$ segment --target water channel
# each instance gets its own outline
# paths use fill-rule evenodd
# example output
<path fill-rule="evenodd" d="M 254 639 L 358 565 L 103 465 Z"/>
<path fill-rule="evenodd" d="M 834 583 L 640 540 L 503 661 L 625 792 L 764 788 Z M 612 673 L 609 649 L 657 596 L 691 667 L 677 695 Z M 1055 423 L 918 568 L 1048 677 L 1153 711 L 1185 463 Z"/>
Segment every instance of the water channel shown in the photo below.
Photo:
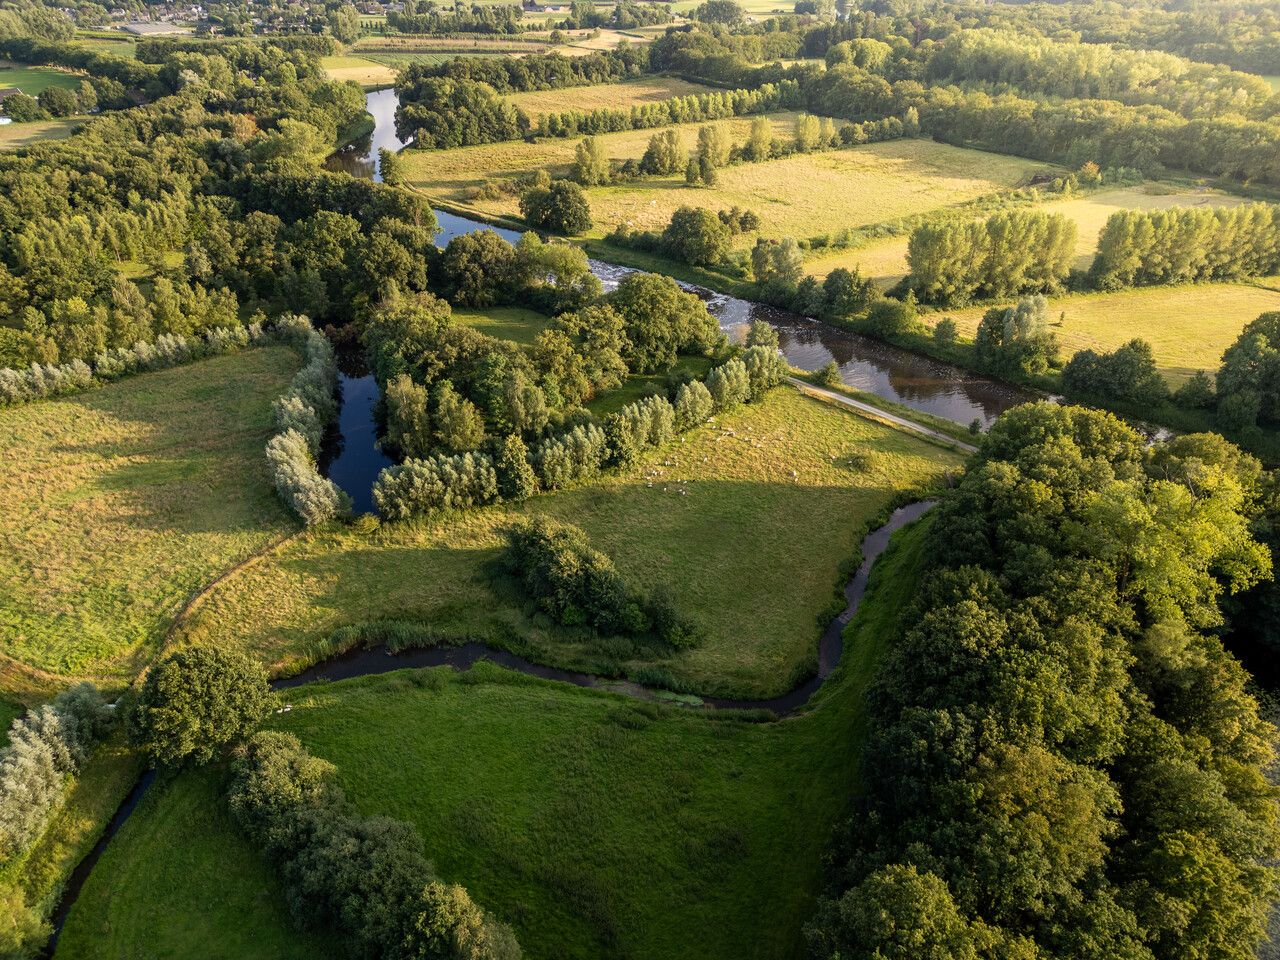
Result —
<path fill-rule="evenodd" d="M 1032 393 L 778 308 L 683 284 L 702 297 L 726 334 L 738 338 L 753 320 L 765 320 L 778 332 L 780 349 L 791 365 L 812 372 L 835 360 L 846 385 L 958 423 L 967 424 L 977 420 L 985 427 L 1007 409 L 1034 398 Z M 371 486 L 379 471 L 391 462 L 378 448 L 374 412 L 380 394 L 372 376 L 363 370 L 340 373 L 342 404 L 339 425 L 340 442 L 329 449 L 328 475 L 351 496 L 357 512 L 372 511 Z M 379 149 L 400 150 L 405 145 L 395 134 L 395 110 L 399 101 L 393 88 L 369 92 L 365 103 L 376 124 L 372 134 L 334 154 L 325 165 L 330 169 L 380 181 Z M 441 247 L 459 235 L 489 228 L 513 243 L 519 237 L 518 231 L 488 225 L 446 211 L 435 210 L 440 232 L 436 240 Z M 592 270 L 609 289 L 632 269 L 592 260 Z"/>

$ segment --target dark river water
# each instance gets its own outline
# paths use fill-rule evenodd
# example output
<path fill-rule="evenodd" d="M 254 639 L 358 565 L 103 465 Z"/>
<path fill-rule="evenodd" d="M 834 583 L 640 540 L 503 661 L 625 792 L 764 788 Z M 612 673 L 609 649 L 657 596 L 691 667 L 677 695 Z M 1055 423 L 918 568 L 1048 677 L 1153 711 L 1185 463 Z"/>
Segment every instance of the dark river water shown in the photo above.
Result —
<path fill-rule="evenodd" d="M 834 359 L 846 385 L 961 424 L 978 421 L 985 427 L 1007 409 L 1035 398 L 1034 394 L 784 310 L 682 283 L 703 298 L 727 335 L 739 338 L 756 318 L 768 322 L 778 333 L 781 351 L 791 365 L 806 371 L 818 370 Z M 328 475 L 351 496 L 357 512 L 372 511 L 371 486 L 379 471 L 390 462 L 377 446 L 374 410 L 380 395 L 372 376 L 339 374 L 343 404 L 339 425 L 340 440 L 327 451 Z M 396 137 L 394 119 L 398 99 L 393 88 L 368 93 L 366 106 L 376 122 L 372 135 L 331 156 L 327 168 L 380 181 L 378 150 L 399 150 L 405 145 Z M 459 235 L 489 228 L 513 243 L 519 236 L 519 231 L 494 227 L 438 209 L 436 215 L 440 230 L 437 241 L 442 246 Z M 591 267 L 609 289 L 632 269 L 594 260 Z"/>

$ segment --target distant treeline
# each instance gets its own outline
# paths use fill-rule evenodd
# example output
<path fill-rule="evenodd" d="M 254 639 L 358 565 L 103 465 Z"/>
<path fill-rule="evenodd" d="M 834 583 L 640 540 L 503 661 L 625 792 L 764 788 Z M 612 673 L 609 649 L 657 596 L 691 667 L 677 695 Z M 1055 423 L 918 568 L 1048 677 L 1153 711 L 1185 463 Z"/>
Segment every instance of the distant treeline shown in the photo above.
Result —
<path fill-rule="evenodd" d="M 523 9 L 518 5 L 500 5 L 482 6 L 474 5 L 467 12 L 451 13 L 427 12 L 422 13 L 388 12 L 386 22 L 390 28 L 404 33 L 421 34 L 481 33 L 506 34 L 520 32 Z"/>
<path fill-rule="evenodd" d="M 601 51 L 582 56 L 568 57 L 558 53 L 534 54 L 522 58 L 494 57 L 454 57 L 441 64 L 410 63 L 401 79 L 401 84 L 409 88 L 421 80 L 432 77 L 485 82 L 501 93 L 536 91 L 622 81 L 643 74 L 648 68 L 648 47 L 641 45 L 623 47 L 615 51 Z"/>

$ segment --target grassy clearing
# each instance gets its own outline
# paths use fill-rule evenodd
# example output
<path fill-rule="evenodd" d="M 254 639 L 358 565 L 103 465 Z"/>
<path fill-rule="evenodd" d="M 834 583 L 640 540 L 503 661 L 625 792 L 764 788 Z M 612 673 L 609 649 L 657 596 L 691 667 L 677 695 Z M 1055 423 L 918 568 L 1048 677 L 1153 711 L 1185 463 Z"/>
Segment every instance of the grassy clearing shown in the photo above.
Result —
<path fill-rule="evenodd" d="M 72 41 L 76 46 L 91 50 L 95 52 L 131 58 L 136 56 L 136 41 L 130 38 L 125 38 L 115 32 L 107 33 L 88 31 L 80 31 Z"/>
<path fill-rule="evenodd" d="M 416 824 L 441 875 L 466 886 L 483 906 L 514 924 L 528 960 L 611 956 L 648 960 L 788 960 L 802 956 L 800 932 L 821 882 L 821 855 L 856 786 L 857 762 L 865 735 L 864 694 L 914 589 L 922 558 L 922 525 L 901 532 L 875 568 L 867 597 L 848 632 L 843 663 L 802 716 L 771 724 L 749 724 L 632 702 L 615 695 L 538 681 L 482 665 L 461 676 L 443 670 L 403 672 L 290 692 L 295 709 L 271 722 L 298 735 L 312 751 L 336 763 L 342 785 L 364 813 L 401 817 Z M 118 836 L 87 883 L 63 934 L 58 960 L 187 955 L 197 942 L 203 955 L 263 958 L 329 955 L 316 945 L 306 955 L 283 939 L 279 894 L 227 820 L 211 773 L 190 773 L 149 799 Z"/>
<path fill-rule="evenodd" d="M 1280 310 L 1280 280 L 1274 279 L 1256 284 L 1208 284 L 1143 288 L 1103 294 L 1077 294 L 1051 299 L 1049 307 L 1052 325 L 1066 359 L 1081 349 L 1112 350 L 1138 336 L 1152 344 L 1158 367 L 1174 387 L 1202 369 L 1212 374 L 1220 364 L 1222 353 L 1236 338 L 1246 324 L 1267 310 Z M 929 319 L 952 316 L 965 336 L 973 337 L 985 308 L 980 308 L 934 313 Z"/>
<path fill-rule="evenodd" d="M 485 334 L 527 346 L 532 345 L 537 334 L 549 326 L 552 318 L 533 310 L 517 307 L 455 308 L 452 315 L 455 321 L 471 326 Z"/>
<path fill-rule="evenodd" d="M 536 497 L 519 507 L 500 506 L 385 527 L 373 534 L 342 531 L 306 535 L 218 585 L 184 627 L 182 642 L 238 647 L 282 669 L 345 624 L 388 619 L 427 621 L 443 635 L 477 637 L 545 662 L 608 673 L 658 664 L 680 684 L 698 692 L 764 697 L 785 692 L 814 667 L 819 629 L 826 621 L 840 573 L 850 563 L 863 527 L 904 491 L 932 481 L 959 458 L 918 439 L 782 388 L 761 404 L 725 416 L 630 470 L 586 486 Z M 700 647 L 675 654 L 632 648 L 631 643 L 561 628 L 527 608 L 521 593 L 491 570 L 501 544 L 500 530 L 516 516 L 536 512 L 581 526 L 638 589 L 670 583 L 679 604 L 707 633 Z"/>
<path fill-rule="evenodd" d="M 42 140 L 60 140 L 69 137 L 86 122 L 87 118 L 68 118 L 62 119 L 0 125 L 0 150 L 20 148 Z"/>
<path fill-rule="evenodd" d="M 268 483 L 262 449 L 271 428 L 271 404 L 299 364 L 293 351 L 273 346 L 140 376 L 68 399 L 0 410 L 0 487 L 6 491 L 6 508 L 0 521 L 0 580 L 12 588 L 0 594 L 0 656 L 50 674 L 51 685 L 82 675 L 110 681 L 130 678 L 157 645 L 171 618 L 190 594 L 227 568 L 293 527 Z M 16 681 L 0 675 L 0 690 L 13 689 Z"/>
<path fill-rule="evenodd" d="M 1062 213 L 1076 222 L 1078 232 L 1074 267 L 1083 270 L 1088 269 L 1095 255 L 1100 234 L 1110 216 L 1123 209 L 1160 210 L 1174 207 L 1233 206 L 1246 201 L 1242 198 L 1209 188 L 1189 188 L 1163 182 L 1153 182 L 1140 185 L 1103 190 L 1064 200 L 1052 200 L 1039 207 L 1047 213 Z M 908 235 L 904 235 L 875 242 L 859 248 L 835 252 L 829 256 L 815 257 L 806 264 L 806 273 L 823 278 L 837 267 L 858 268 L 886 289 L 896 283 L 909 271 L 907 259 Z"/>
<path fill-rule="evenodd" d="M 468 196 L 469 189 L 479 186 L 488 179 L 510 179 L 545 167 L 562 174 L 572 161 L 580 138 L 548 138 L 532 144 L 520 141 L 491 144 L 441 151 L 408 149 L 403 154 L 410 184 L 431 196 L 460 207 L 491 215 L 518 216 L 518 205 L 512 197 L 493 201 L 474 200 Z M 652 135 L 666 129 L 675 129 L 688 149 L 694 149 L 700 124 L 685 124 L 667 128 L 619 132 L 598 137 L 610 157 L 621 160 L 641 158 Z M 717 122 L 734 142 L 743 141 L 749 133 L 752 118 L 736 118 Z M 776 137 L 792 135 L 797 113 L 782 112 L 770 115 Z"/>
<path fill-rule="evenodd" d="M 1280 92 L 1280 75 L 1266 75 L 1262 78 L 1267 81 L 1275 92 Z"/>
<path fill-rule="evenodd" d="M 666 392 L 668 380 L 668 373 L 646 375 L 636 374 L 630 376 L 617 388 L 597 395 L 586 404 L 594 414 L 601 417 L 620 410 L 625 406 L 643 398 L 656 390 Z M 688 374 L 698 379 L 705 379 L 713 364 L 709 358 L 684 356 L 679 358 L 675 367 L 671 372 L 672 376 Z"/>
<path fill-rule="evenodd" d="M 352 56 L 328 56 L 321 58 L 321 64 L 332 80 L 340 81 L 355 81 L 366 89 L 394 85 L 398 73 L 386 64 L 373 61 L 364 57 Z"/>
<path fill-rule="evenodd" d="M 794 156 L 763 163 L 741 164 L 722 170 L 715 188 L 688 188 L 682 176 L 589 190 L 594 220 L 605 230 L 624 222 L 643 229 L 662 228 L 681 204 L 724 210 L 735 205 L 756 211 L 763 220 L 762 235 L 807 237 L 913 215 L 1023 183 L 1044 165 L 1014 157 L 1003 157 L 925 140 L 900 140 L 848 149 Z"/>
<path fill-rule="evenodd" d="M 16 87 L 24 93 L 34 97 L 48 88 L 57 87 L 75 90 L 84 77 L 71 72 L 43 66 L 31 66 L 0 60 L 0 87 Z"/>
<path fill-rule="evenodd" d="M 634 106 L 707 92 L 713 88 L 672 77 L 653 76 L 624 83 L 599 84 L 564 90 L 537 91 L 510 95 L 507 100 L 527 113 L 535 122 L 545 114 L 561 112 L 570 109 L 589 112 L 598 109 L 629 109 Z"/>

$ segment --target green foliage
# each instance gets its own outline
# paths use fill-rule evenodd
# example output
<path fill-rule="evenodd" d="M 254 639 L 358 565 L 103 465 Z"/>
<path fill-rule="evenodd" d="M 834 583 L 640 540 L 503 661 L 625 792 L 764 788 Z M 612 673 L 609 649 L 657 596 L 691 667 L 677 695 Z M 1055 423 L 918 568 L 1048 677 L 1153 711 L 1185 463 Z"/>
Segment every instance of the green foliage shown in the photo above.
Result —
<path fill-rule="evenodd" d="M 852 270 L 842 267 L 837 267 L 830 272 L 823 282 L 824 312 L 829 316 L 836 318 L 844 318 L 861 313 L 879 298 L 879 292 L 873 280 L 863 277 L 857 269 Z"/>
<path fill-rule="evenodd" d="M 688 430 L 705 422 L 714 411 L 714 399 L 704 382 L 695 380 L 681 385 L 677 390 L 674 405 L 677 430 Z"/>
<path fill-rule="evenodd" d="M 501 97 L 489 85 L 469 80 L 440 77 L 426 77 L 412 72 L 401 77 L 396 89 L 401 102 L 396 114 L 397 134 L 401 140 L 413 140 L 412 146 L 421 149 L 444 149 L 521 138 L 529 129 L 528 117 Z"/>
<path fill-rule="evenodd" d="M 924 302 L 958 306 L 981 298 L 1006 298 L 1020 294 L 1052 292 L 1061 289 L 1075 253 L 1076 225 L 1064 215 L 1032 211 L 1005 211 L 983 221 L 924 224 L 912 231 L 908 247 L 909 274 L 906 282 Z"/>
<path fill-rule="evenodd" d="M 602 430 L 593 424 L 577 425 L 563 434 L 546 438 L 535 448 L 533 463 L 542 487 L 548 490 L 558 489 L 573 483 L 593 478 L 599 474 L 608 452 L 607 438 Z"/>
<path fill-rule="evenodd" d="M 477 407 L 467 398 L 460 396 L 450 381 L 444 379 L 432 390 L 433 412 L 433 438 L 438 445 L 448 450 L 457 452 L 473 450 L 481 445 L 485 436 L 485 423 Z"/>
<path fill-rule="evenodd" d="M 1222 622 L 1221 600 L 1270 576 L 1270 557 L 1251 535 L 1261 465 L 1217 436 L 1187 436 L 1149 449 L 1142 436 L 1105 412 L 1041 403 L 1015 408 L 995 423 L 956 489 L 942 500 L 926 549 L 933 565 L 921 582 L 916 607 L 873 695 L 865 797 L 852 822 L 842 879 L 810 932 L 819 955 L 1076 956 L 1101 948 L 1110 956 L 1249 957 L 1263 934 L 1276 872 L 1261 865 L 1280 845 L 1280 822 L 1262 766 L 1272 761 L 1275 732 L 1246 689 L 1247 676 L 1213 632 Z M 1066 953 L 1058 931 L 1071 933 Z"/>
<path fill-rule="evenodd" d="M 674 257 L 696 266 L 712 266 L 724 260 L 730 250 L 732 234 L 729 227 L 713 212 L 707 209 L 682 206 L 674 212 L 669 223 L 662 236 L 663 244 Z"/>
<path fill-rule="evenodd" d="M 581 140 L 575 150 L 575 158 L 570 169 L 570 178 L 575 182 L 586 187 L 590 187 L 608 183 L 611 177 L 610 161 L 601 142 L 594 137 L 588 137 Z"/>
<path fill-rule="evenodd" d="M 424 456 L 430 451 L 432 436 L 429 409 L 429 395 L 426 388 L 416 383 L 405 374 L 399 374 L 388 382 L 384 393 L 387 415 L 387 439 L 406 457 L 415 458 Z"/>
<path fill-rule="evenodd" d="M 982 369 L 999 374 L 1034 375 L 1044 373 L 1058 357 L 1057 340 L 1048 328 L 1048 306 L 1044 296 L 1022 297 L 1015 306 L 1006 309 L 994 308 L 985 313 L 975 337 L 974 350 L 975 358 Z"/>
<path fill-rule="evenodd" d="M 473 451 L 451 456 L 439 452 L 421 459 L 413 459 L 383 469 L 374 484 L 373 499 L 379 513 L 388 519 L 399 520 L 441 509 L 463 508 L 491 503 L 498 497 L 498 480 L 493 459 L 488 454 Z"/>
<path fill-rule="evenodd" d="M 231 809 L 250 840 L 275 863 L 280 872 L 296 922 L 305 928 L 334 927 L 350 939 L 353 949 L 361 955 L 480 960 L 519 960 L 521 952 L 509 930 L 487 917 L 460 886 L 446 886 L 437 879 L 425 855 L 421 838 L 407 823 L 382 817 L 362 818 L 349 806 L 341 789 L 332 783 L 333 766 L 306 753 L 294 736 L 276 733 L 259 733 L 237 754 L 228 796 Z"/>
<path fill-rule="evenodd" d="M 1083 350 L 1076 353 L 1062 371 L 1063 388 L 1069 395 L 1131 401 L 1152 406 L 1168 398 L 1168 389 L 1163 377 L 1158 371 L 1150 344 L 1140 339 L 1135 339 L 1109 353 L 1100 353 L 1090 350 Z M 1208 385 L 1206 377 L 1200 386 Z"/>
<path fill-rule="evenodd" d="M 749 387 L 747 399 L 751 402 L 759 402 L 769 390 L 779 385 L 788 374 L 788 363 L 775 346 L 758 345 L 748 346 L 743 353 L 741 359 L 746 369 Z"/>
<path fill-rule="evenodd" d="M 527 447 L 518 435 L 513 434 L 498 440 L 494 462 L 499 497 L 507 501 L 518 501 L 526 499 L 536 493 L 538 488 L 537 477 L 529 461 Z"/>
<path fill-rule="evenodd" d="M 1280 207 L 1266 204 L 1248 204 L 1227 208 L 1178 208 L 1144 211 L 1119 211 L 1112 214 L 1099 237 L 1098 250 L 1090 270 L 1090 282 L 1099 289 L 1113 290 L 1128 286 L 1236 279 L 1270 275 L 1280 270 L 1280 244 L 1274 240 L 1280 228 Z"/>
<path fill-rule="evenodd" d="M 1253 425 L 1259 417 L 1269 422 L 1280 422 L 1280 312 L 1267 312 L 1248 324 L 1234 343 L 1224 352 L 1222 365 L 1216 379 L 1220 415 L 1224 416 L 1229 424 L 1237 428 Z"/>
<path fill-rule="evenodd" d="M 268 713 L 274 702 L 263 667 L 240 653 L 208 648 L 196 648 L 167 654 L 148 671 L 128 722 L 130 740 L 154 763 L 175 767 L 189 760 L 199 764 L 210 762 L 225 749 L 248 737 Z"/>
<path fill-rule="evenodd" d="M 584 233 L 592 227 L 589 203 L 584 192 L 578 184 L 568 180 L 556 180 L 546 189 L 535 188 L 528 190 L 521 196 L 520 205 L 521 213 L 530 225 L 557 233 L 572 235 Z"/>
<path fill-rule="evenodd" d="M 746 365 L 741 360 L 734 358 L 713 369 L 707 378 L 706 384 L 715 404 L 716 411 L 730 410 L 749 400 L 751 396 L 751 379 Z"/>
<path fill-rule="evenodd" d="M 0 863 L 14 860 L 24 853 L 41 833 L 65 794 L 69 777 L 75 776 L 94 747 L 108 731 L 112 721 L 110 709 L 92 683 L 82 683 L 60 693 L 51 702 L 31 710 L 14 721 L 7 732 L 7 743 L 0 751 Z M 0 924 L 0 945 L 7 932 Z M 20 943 L 27 934 L 14 935 Z"/>
<path fill-rule="evenodd" d="M 678 135 L 675 130 L 668 130 L 651 137 L 639 164 L 640 172 L 651 175 L 668 176 L 677 172 L 685 165 L 686 152 L 681 148 Z"/>
<path fill-rule="evenodd" d="M 647 373 L 668 369 L 674 364 L 679 353 L 704 353 L 712 348 L 720 337 L 718 325 L 699 297 L 684 291 L 670 278 L 652 274 L 634 273 L 623 278 L 615 291 L 607 297 L 608 304 L 622 316 L 629 345 L 626 360 L 632 372 Z"/>

